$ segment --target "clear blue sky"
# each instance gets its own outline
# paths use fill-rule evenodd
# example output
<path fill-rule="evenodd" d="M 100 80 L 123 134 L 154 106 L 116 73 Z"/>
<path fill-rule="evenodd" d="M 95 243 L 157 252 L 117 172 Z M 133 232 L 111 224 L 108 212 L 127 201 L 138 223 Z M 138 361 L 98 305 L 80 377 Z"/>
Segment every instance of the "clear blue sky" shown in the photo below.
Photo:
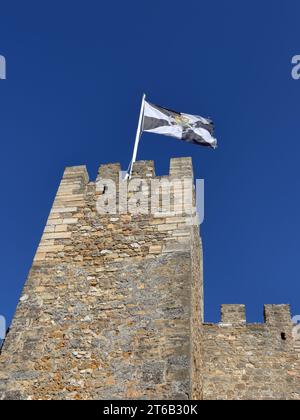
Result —
<path fill-rule="evenodd" d="M 1 197 L 0 218 L 1 227 L 0 312 L 10 319 L 14 311 L 41 235 L 64 168 L 69 165 L 86 164 L 91 178 L 95 178 L 98 164 L 119 161 L 125 169 L 130 159 L 137 121 L 141 95 L 144 90 L 152 102 L 180 111 L 213 117 L 220 146 L 216 151 L 184 143 L 175 139 L 144 133 L 138 159 L 155 159 L 157 174 L 167 174 L 170 157 L 192 156 L 196 176 L 206 180 L 206 217 L 203 226 L 206 321 L 218 321 L 220 303 L 246 303 L 249 321 L 261 321 L 263 303 L 291 303 L 294 314 L 300 314 L 299 253 L 300 245 L 299 198 L 300 152 L 300 82 L 291 78 L 291 57 L 300 53 L 300 1 L 280 1 L 194 0 L 110 1 L 11 1 L 1 3 L 0 22 L 0 53 L 7 58 L 7 81 L 0 80 Z"/>

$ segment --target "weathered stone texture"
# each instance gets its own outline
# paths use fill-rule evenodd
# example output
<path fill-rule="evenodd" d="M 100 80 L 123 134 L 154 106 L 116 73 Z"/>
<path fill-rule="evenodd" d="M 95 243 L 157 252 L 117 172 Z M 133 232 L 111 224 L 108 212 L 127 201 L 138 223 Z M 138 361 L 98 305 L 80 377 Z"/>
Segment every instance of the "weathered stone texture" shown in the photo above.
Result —
<path fill-rule="evenodd" d="M 277 399 L 300 399 L 300 354 L 295 341 L 292 336 L 292 326 L 289 305 L 265 305 L 265 324 L 245 324 L 245 309 L 243 305 L 222 305 L 222 319 L 220 324 L 204 324 L 202 337 L 203 359 L 203 399 L 235 399 Z"/>
<path fill-rule="evenodd" d="M 218 324 L 203 324 L 203 271 L 202 247 L 198 226 L 191 225 L 189 215 L 181 213 L 180 202 L 173 203 L 173 214 L 98 214 L 97 200 L 109 201 L 110 191 L 107 179 L 119 182 L 120 164 L 101 165 L 96 183 L 89 181 L 85 166 L 67 168 L 63 177 L 0 358 L 0 399 L 245 399 L 300 399 L 300 344 L 293 339 L 289 307 L 285 305 L 265 305 L 265 324 L 246 324 L 245 305 L 222 305 L 222 321 Z M 150 180 L 173 180 L 175 185 L 173 192 L 174 198 L 186 180 L 193 180 L 191 158 L 171 159 L 169 177 L 155 177 L 153 161 L 137 161 L 133 168 L 132 179 L 144 178 L 143 186 L 137 182 L 129 193 L 129 200 L 125 204 L 119 187 L 117 205 L 122 208 L 138 194 L 139 202 L 148 205 L 152 204 L 146 194 Z M 158 190 L 155 199 L 162 204 L 166 193 Z M 193 196 L 185 198 L 192 208 L 195 201 Z"/>
<path fill-rule="evenodd" d="M 74 167 L 66 169 L 13 321 L 11 331 L 6 340 L 0 360 L 0 395 L 5 399 L 58 399 L 159 398 L 186 399 L 191 397 L 191 355 L 199 344 L 191 338 L 194 319 L 200 326 L 200 320 L 191 306 L 192 295 L 198 309 L 202 307 L 202 276 L 200 262 L 200 248 L 196 248 L 197 260 L 191 264 L 193 243 L 199 243 L 199 231 L 186 223 L 187 218 L 177 214 L 161 217 L 145 214 L 140 215 L 116 214 L 99 215 L 96 209 L 97 197 L 107 193 L 105 187 L 97 188 L 95 182 L 89 182 L 85 167 Z M 192 178 L 191 159 L 173 159 L 171 163 L 171 178 Z M 142 177 L 148 179 L 155 177 L 153 162 L 142 162 L 135 163 L 133 170 L 133 178 Z M 118 181 L 120 165 L 113 164 L 100 166 L 98 181 L 107 178 Z"/>

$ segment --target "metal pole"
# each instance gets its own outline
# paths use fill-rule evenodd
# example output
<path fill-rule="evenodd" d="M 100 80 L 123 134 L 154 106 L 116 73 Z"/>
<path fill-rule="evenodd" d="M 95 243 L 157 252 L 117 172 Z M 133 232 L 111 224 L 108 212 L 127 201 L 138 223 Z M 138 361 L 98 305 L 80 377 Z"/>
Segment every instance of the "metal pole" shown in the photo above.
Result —
<path fill-rule="evenodd" d="M 144 111 L 144 107 L 146 95 L 144 94 L 143 94 L 141 106 L 140 111 L 139 119 L 138 124 L 135 141 L 133 152 L 132 161 L 131 159 L 130 168 L 128 174 L 127 174 L 125 179 L 127 179 L 131 177 L 132 172 L 133 164 L 136 160 L 139 142 L 141 135 L 141 129 L 143 118 Z"/>

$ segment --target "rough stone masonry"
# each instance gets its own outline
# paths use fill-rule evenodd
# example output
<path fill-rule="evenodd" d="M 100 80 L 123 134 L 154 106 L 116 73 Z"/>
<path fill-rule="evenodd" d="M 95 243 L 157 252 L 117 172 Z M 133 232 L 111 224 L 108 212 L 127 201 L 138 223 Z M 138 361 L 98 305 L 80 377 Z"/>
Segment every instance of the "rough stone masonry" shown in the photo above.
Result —
<path fill-rule="evenodd" d="M 152 214 L 98 214 L 96 206 L 97 199 L 107 191 L 96 189 L 96 182 L 89 182 L 85 166 L 66 168 L 10 330 L 4 344 L 0 358 L 0 399 L 254 399 L 300 399 L 300 345 L 293 339 L 291 318 L 288 305 L 265 305 L 265 324 L 246 324 L 244 305 L 222 305 L 222 321 L 218 324 L 204 324 L 203 317 L 202 248 L 198 227 L 187 223 L 188 215 L 177 212 L 159 217 Z M 169 176 L 155 178 L 176 180 L 177 185 L 187 179 L 193 179 L 191 158 L 171 159 Z M 153 161 L 135 162 L 132 177 L 149 181 L 155 177 Z M 111 179 L 118 182 L 120 164 L 100 165 L 98 180 Z"/>

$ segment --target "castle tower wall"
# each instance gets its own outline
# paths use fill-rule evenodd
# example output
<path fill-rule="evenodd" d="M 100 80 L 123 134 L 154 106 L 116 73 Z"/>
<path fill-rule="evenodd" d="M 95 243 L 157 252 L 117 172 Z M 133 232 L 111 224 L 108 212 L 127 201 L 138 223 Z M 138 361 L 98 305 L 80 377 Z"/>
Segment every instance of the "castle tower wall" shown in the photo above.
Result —
<path fill-rule="evenodd" d="M 201 247 L 198 228 L 187 223 L 188 217 L 175 205 L 175 213 L 167 215 L 139 214 L 99 214 L 98 203 L 110 205 L 111 181 L 119 181 L 120 164 L 100 166 L 97 182 L 89 182 L 85 166 L 66 168 L 30 272 L 0 358 L 0 399 L 119 399 L 149 398 L 153 399 L 200 398 L 202 391 L 199 375 L 201 367 L 199 338 L 203 308 Z M 155 177 L 153 162 L 143 161 L 135 163 L 132 175 L 133 180 L 144 179 L 143 187 L 137 182 L 130 194 L 131 199 L 140 192 L 140 205 L 150 201 L 145 192 L 151 180 L 173 180 L 179 192 L 184 180 L 193 180 L 192 166 L 189 158 L 171 159 L 169 177 Z M 121 190 L 117 187 L 117 206 L 126 206 Z"/>

